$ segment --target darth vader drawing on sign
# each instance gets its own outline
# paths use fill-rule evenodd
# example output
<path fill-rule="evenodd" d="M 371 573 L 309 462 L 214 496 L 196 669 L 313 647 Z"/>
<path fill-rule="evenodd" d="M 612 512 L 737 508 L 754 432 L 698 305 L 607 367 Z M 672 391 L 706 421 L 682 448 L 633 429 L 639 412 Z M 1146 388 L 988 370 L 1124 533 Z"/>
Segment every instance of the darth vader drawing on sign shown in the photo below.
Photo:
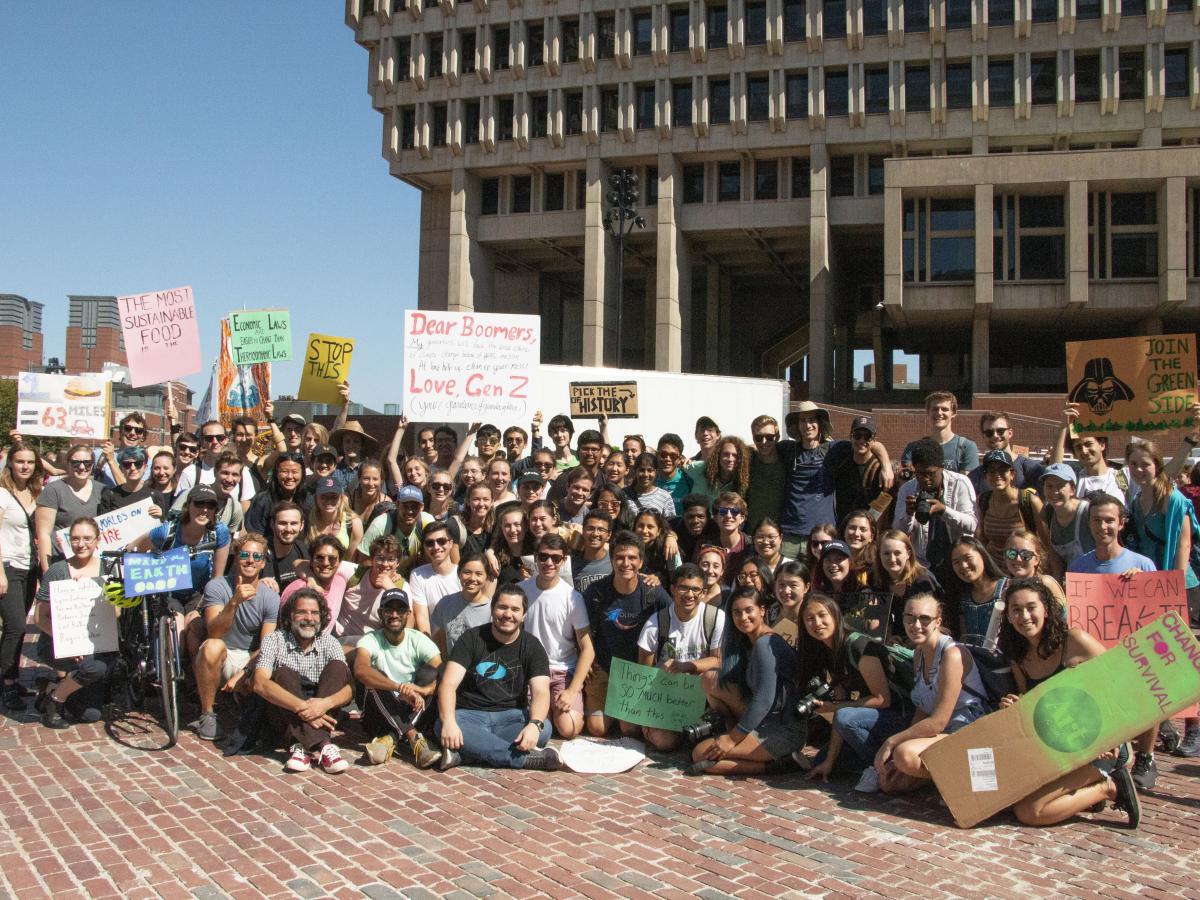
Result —
<path fill-rule="evenodd" d="M 1085 403 L 1096 416 L 1107 416 L 1117 400 L 1133 400 L 1135 395 L 1130 387 L 1123 381 L 1115 376 L 1112 362 L 1107 358 L 1091 358 L 1085 366 L 1083 378 L 1070 390 L 1069 401 L 1073 403 Z"/>

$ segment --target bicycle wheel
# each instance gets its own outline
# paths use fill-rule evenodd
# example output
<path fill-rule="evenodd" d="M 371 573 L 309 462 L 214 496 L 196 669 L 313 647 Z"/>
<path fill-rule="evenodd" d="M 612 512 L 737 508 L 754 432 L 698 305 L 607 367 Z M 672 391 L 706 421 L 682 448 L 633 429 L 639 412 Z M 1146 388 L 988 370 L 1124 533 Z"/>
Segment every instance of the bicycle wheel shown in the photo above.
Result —
<path fill-rule="evenodd" d="M 177 634 L 174 617 L 168 613 L 160 617 L 158 624 L 157 656 L 156 660 L 160 694 L 163 710 L 163 726 L 168 738 L 167 749 L 177 742 L 179 730 L 179 717 L 177 701 L 176 661 L 178 654 Z"/>

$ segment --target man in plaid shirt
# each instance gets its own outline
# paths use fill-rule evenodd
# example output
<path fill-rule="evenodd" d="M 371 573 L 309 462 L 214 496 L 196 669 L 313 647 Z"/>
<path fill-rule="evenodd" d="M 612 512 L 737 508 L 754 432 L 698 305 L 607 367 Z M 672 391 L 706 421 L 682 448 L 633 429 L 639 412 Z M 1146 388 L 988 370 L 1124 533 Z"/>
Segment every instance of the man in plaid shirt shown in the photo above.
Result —
<path fill-rule="evenodd" d="M 283 735 L 291 745 L 286 771 L 307 772 L 315 761 L 328 774 L 344 772 L 348 765 L 331 739 L 336 723 L 336 711 L 350 701 L 352 693 L 344 652 L 338 640 L 324 631 L 329 622 L 330 614 L 322 592 L 304 587 L 291 596 L 279 612 L 277 630 L 263 640 L 254 672 L 253 690 L 268 703 L 268 719 L 277 734 Z"/>

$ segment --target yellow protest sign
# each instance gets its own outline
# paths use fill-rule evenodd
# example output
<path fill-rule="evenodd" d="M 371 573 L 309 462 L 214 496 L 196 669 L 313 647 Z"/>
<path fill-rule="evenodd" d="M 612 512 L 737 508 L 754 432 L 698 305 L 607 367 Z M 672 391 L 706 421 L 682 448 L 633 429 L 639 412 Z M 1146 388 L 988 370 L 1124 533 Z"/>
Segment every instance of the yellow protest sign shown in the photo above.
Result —
<path fill-rule="evenodd" d="M 341 382 L 347 380 L 354 346 L 353 339 L 311 333 L 307 339 L 298 399 L 326 403 L 340 403 L 341 399 L 336 386 Z"/>
<path fill-rule="evenodd" d="M 1174 334 L 1066 343 L 1068 401 L 1079 405 L 1080 415 L 1076 428 L 1077 433 L 1157 432 L 1191 427 L 1190 407 L 1196 400 L 1197 361 L 1194 334 Z"/>

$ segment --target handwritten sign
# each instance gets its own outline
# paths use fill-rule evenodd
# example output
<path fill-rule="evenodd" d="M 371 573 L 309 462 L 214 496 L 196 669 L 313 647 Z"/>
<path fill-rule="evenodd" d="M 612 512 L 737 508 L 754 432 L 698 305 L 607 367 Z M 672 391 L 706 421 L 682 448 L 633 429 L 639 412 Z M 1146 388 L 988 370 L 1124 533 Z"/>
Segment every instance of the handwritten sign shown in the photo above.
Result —
<path fill-rule="evenodd" d="M 49 436 L 102 440 L 108 438 L 110 383 L 108 375 L 90 374 L 75 376 L 22 372 L 18 377 L 17 429 L 24 435 Z"/>
<path fill-rule="evenodd" d="M 843 618 L 853 630 L 881 640 L 887 640 L 891 622 L 890 614 L 893 597 L 892 592 L 858 591 L 839 597 Z"/>
<path fill-rule="evenodd" d="M 1114 647 L 1125 637 L 1167 612 L 1175 612 L 1186 618 L 1188 614 L 1184 575 L 1182 571 L 1140 572 L 1127 581 L 1119 575 L 1081 574 L 1068 572 L 1066 578 L 1068 626 L 1082 628 L 1107 647 Z"/>
<path fill-rule="evenodd" d="M 100 537 L 97 551 L 119 550 L 148 533 L 161 522 L 149 512 L 154 500 L 146 498 L 134 504 L 97 516 L 96 521 L 100 528 Z M 69 542 L 69 527 L 60 529 L 56 533 L 56 540 L 63 555 L 68 557 L 72 555 Z"/>
<path fill-rule="evenodd" d="M 326 403 L 341 403 L 337 387 L 339 383 L 348 379 L 354 341 L 350 339 L 312 333 L 308 338 L 298 394 L 298 399 Z"/>
<path fill-rule="evenodd" d="M 637 382 L 632 381 L 612 381 L 608 382 L 570 382 L 569 388 L 570 416 L 575 417 L 598 417 L 602 414 L 607 415 L 610 419 L 623 418 L 635 418 L 638 414 Z"/>
<path fill-rule="evenodd" d="M 118 303 L 132 387 L 161 383 L 201 371 L 201 357 L 193 289 L 187 286 L 173 289 L 119 297 Z"/>
<path fill-rule="evenodd" d="M 706 701 L 700 678 L 696 675 L 669 673 L 659 668 L 640 665 L 613 657 L 604 713 L 607 716 L 640 725 L 676 731 L 699 721 L 704 712 Z"/>
<path fill-rule="evenodd" d="M 189 551 L 187 547 L 178 547 L 161 554 L 126 553 L 124 557 L 123 580 L 124 594 L 130 597 L 188 589 L 192 587 L 192 577 Z"/>
<path fill-rule="evenodd" d="M 422 421 L 466 422 L 483 420 L 522 421 L 533 414 L 539 393 L 540 341 L 540 316 L 466 313 L 412 310 L 405 312 L 404 339 L 404 411 L 410 418 Z"/>
<path fill-rule="evenodd" d="M 229 313 L 229 317 L 234 364 L 247 365 L 288 360 L 292 358 L 291 345 L 290 312 L 283 309 L 270 309 Z"/>
<path fill-rule="evenodd" d="M 92 578 L 80 580 L 67 579 L 51 582 L 49 587 L 54 655 L 59 659 L 115 651 L 117 647 L 117 625 L 115 608 L 105 599 L 101 588 Z"/>
<path fill-rule="evenodd" d="M 1080 415 L 1076 428 L 1077 433 L 1132 433 L 1192 428 L 1189 406 L 1196 401 L 1197 359 L 1194 334 L 1176 334 L 1066 343 L 1069 401 L 1079 405 Z"/>

